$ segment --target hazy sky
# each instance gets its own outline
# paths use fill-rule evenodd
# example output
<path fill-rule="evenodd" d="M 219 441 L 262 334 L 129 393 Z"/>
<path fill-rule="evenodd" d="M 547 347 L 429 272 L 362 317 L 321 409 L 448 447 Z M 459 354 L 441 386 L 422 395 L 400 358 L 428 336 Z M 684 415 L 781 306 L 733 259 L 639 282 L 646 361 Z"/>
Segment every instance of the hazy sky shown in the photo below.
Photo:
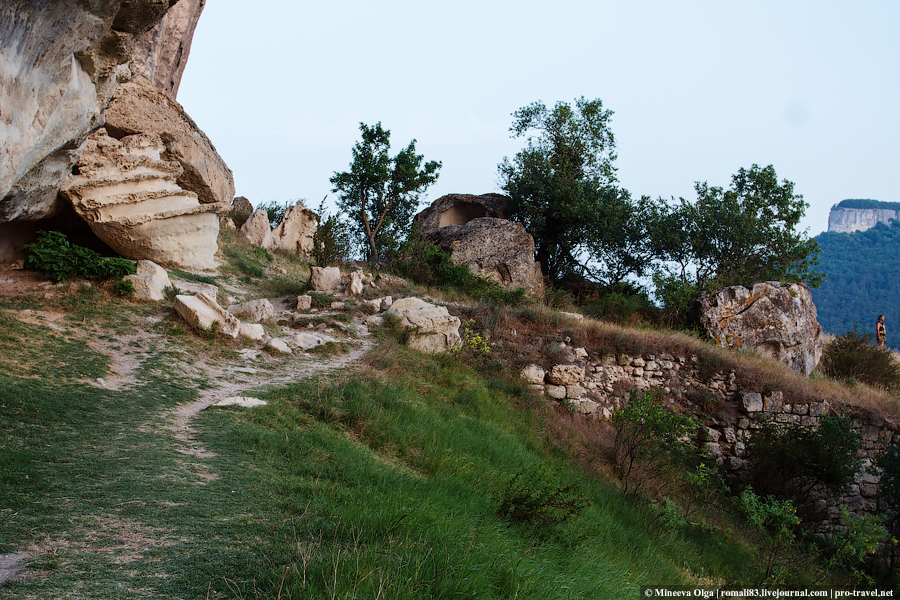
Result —
<path fill-rule="evenodd" d="M 900 3 L 895 0 L 850 2 L 780 0 L 776 2 L 580 1 L 483 0 L 479 1 L 209 0 L 200 21 L 177 99 L 211 139 L 234 173 L 237 193 L 256 203 L 304 198 L 313 209 L 326 194 L 333 205 L 329 176 L 348 167 L 361 123 L 379 122 L 392 133 L 392 155 L 415 137 L 420 154 L 443 163 L 438 182 L 428 190 L 427 203 L 446 193 L 498 192 L 497 163 L 521 149 L 523 140 L 509 138 L 512 112 L 539 99 L 549 106 L 580 97 L 599 98 L 614 114 L 611 125 L 617 141 L 619 181 L 635 195 L 694 198 L 693 181 L 726 187 L 738 168 L 770 164 L 811 204 L 802 226 L 813 236 L 826 229 L 828 208 L 845 197 L 899 201 L 900 127 Z"/>

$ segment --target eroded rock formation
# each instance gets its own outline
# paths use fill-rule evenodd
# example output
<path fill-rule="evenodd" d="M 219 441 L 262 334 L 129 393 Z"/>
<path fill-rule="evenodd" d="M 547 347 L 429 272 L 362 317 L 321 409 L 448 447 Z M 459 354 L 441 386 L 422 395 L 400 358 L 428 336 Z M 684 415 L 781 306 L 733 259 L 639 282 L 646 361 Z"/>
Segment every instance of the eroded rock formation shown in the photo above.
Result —
<path fill-rule="evenodd" d="M 170 6 L 169 0 L 98 0 L 93 2 L 21 0 L 8 0 L 0 6 L 0 141 L 0 222 L 43 219 L 58 212 L 57 192 L 79 157 L 88 135 L 102 124 L 102 115 L 119 79 L 126 77 L 135 41 L 160 21 Z"/>
<path fill-rule="evenodd" d="M 190 51 L 193 35 L 207 0 L 175 0 L 177 3 L 169 9 L 160 22 L 138 39 L 133 54 L 135 71 L 144 76 L 163 92 L 172 99 L 176 98 L 182 75 L 186 66 Z"/>
<path fill-rule="evenodd" d="M 461 338 L 459 333 L 460 319 L 450 314 L 446 307 L 433 305 L 414 297 L 394 301 L 390 308 L 386 311 L 385 315 L 397 320 L 400 327 L 409 332 L 408 346 L 419 351 L 429 353 L 439 353 L 457 346 L 461 343 Z"/>
<path fill-rule="evenodd" d="M 171 263 L 190 268 L 214 268 L 218 233 L 218 204 L 201 204 L 195 194 L 178 187 L 176 180 L 183 170 L 178 162 L 162 160 L 161 156 L 165 148 L 159 136 L 154 134 L 127 136 L 120 141 L 110 137 L 102 129 L 90 137 L 77 165 L 78 173 L 67 180 L 60 193 L 70 200 L 77 214 L 87 221 L 94 233 L 120 255 L 132 259 L 145 259 L 160 263 Z"/>
<path fill-rule="evenodd" d="M 889 209 L 869 209 L 841 208 L 834 206 L 829 213 L 828 232 L 849 233 L 868 230 L 880 223 L 889 224 L 891 220 L 900 220 L 900 211 Z"/>
<path fill-rule="evenodd" d="M 507 197 L 497 194 L 474 195 L 450 194 L 437 199 L 431 206 L 417 215 L 416 220 L 427 239 L 450 254 L 451 263 L 466 265 L 474 274 L 495 280 L 504 287 L 511 290 L 523 288 L 531 295 L 540 296 L 543 291 L 543 278 L 539 263 L 534 261 L 534 241 L 521 224 L 504 219 Z"/>
<path fill-rule="evenodd" d="M 754 348 L 779 360 L 798 372 L 808 375 L 819 362 L 823 351 L 822 329 L 817 320 L 817 312 L 808 287 L 803 284 L 783 284 L 775 282 L 756 283 L 750 289 L 740 286 L 724 288 L 700 295 L 701 323 L 707 333 L 720 346 L 726 348 Z"/>

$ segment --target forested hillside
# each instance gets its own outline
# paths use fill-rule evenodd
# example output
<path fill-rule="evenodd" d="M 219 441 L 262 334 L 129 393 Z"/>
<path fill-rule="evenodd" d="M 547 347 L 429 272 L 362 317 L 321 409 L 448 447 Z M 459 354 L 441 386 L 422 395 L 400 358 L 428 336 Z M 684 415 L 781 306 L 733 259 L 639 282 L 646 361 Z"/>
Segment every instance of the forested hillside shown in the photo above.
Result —
<path fill-rule="evenodd" d="M 888 345 L 900 349 L 900 337 L 891 334 L 900 324 L 900 225 L 894 222 L 889 226 L 882 223 L 866 231 L 849 234 L 828 232 L 820 234 L 816 239 L 821 249 L 819 269 L 827 274 L 825 283 L 812 291 L 820 323 L 828 333 L 840 333 L 852 329 L 857 322 L 861 330 L 874 332 L 874 324 L 878 314 L 885 314 L 888 330 Z"/>

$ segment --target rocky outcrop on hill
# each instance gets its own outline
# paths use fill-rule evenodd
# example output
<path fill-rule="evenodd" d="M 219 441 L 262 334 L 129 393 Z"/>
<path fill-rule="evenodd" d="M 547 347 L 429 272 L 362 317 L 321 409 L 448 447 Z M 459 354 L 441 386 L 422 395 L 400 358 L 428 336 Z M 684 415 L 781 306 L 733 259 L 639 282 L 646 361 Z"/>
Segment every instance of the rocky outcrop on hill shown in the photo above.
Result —
<path fill-rule="evenodd" d="M 415 218 L 421 229 L 426 234 L 444 227 L 456 225 L 463 225 L 476 218 L 489 217 L 505 219 L 505 209 L 508 197 L 498 194 L 471 195 L 467 194 L 449 194 L 436 199 L 430 207 L 419 213 Z"/>
<path fill-rule="evenodd" d="M 176 0 L 176 4 L 169 9 L 160 22 L 138 39 L 133 53 L 134 70 L 144 76 L 163 92 L 172 99 L 176 98 L 182 75 L 186 66 L 190 51 L 193 35 L 207 0 Z"/>
<path fill-rule="evenodd" d="M 446 307 L 433 305 L 418 298 L 411 297 L 402 299 L 392 303 L 391 307 L 385 313 L 386 318 L 392 318 L 397 320 L 400 327 L 409 333 L 408 346 L 419 351 L 429 353 L 439 353 L 458 346 L 462 341 L 459 332 L 460 318 L 450 315 Z"/>
<path fill-rule="evenodd" d="M 219 204 L 200 204 L 196 194 L 182 189 L 175 183 L 182 169 L 178 162 L 162 160 L 161 155 L 165 149 L 159 135 L 143 134 L 125 137 L 120 141 L 110 137 L 102 129 L 90 137 L 78 164 L 78 174 L 70 177 L 61 191 L 71 202 L 77 214 L 89 224 L 94 234 L 122 256 L 133 259 L 145 259 L 160 263 L 171 263 L 190 268 L 214 268 L 217 248 Z"/>
<path fill-rule="evenodd" d="M 492 279 L 507 289 L 514 290 L 522 287 L 531 295 L 540 296 L 543 291 L 543 278 L 539 263 L 534 261 L 534 241 L 521 224 L 504 220 L 507 197 L 497 194 L 474 195 L 450 194 L 437 199 L 430 207 L 416 215 L 415 219 L 426 238 L 449 254 L 451 262 L 467 266 L 474 274 Z"/>
<path fill-rule="evenodd" d="M 750 289 L 740 286 L 724 288 L 700 295 L 701 323 L 709 336 L 722 348 L 754 348 L 779 360 L 798 372 L 808 376 L 819 362 L 823 351 L 822 329 L 816 318 L 817 314 L 808 286 L 801 284 L 783 284 L 775 282 L 756 283 Z"/>
<path fill-rule="evenodd" d="M 240 228 L 241 235 L 251 244 L 271 250 L 279 250 L 301 256 L 307 256 L 312 249 L 314 235 L 318 221 L 318 215 L 304 206 L 301 202 L 297 202 L 286 210 L 281 222 L 272 230 L 267 211 L 263 209 L 255 210 Z"/>
<path fill-rule="evenodd" d="M 840 208 L 834 205 L 829 213 L 828 232 L 851 233 L 870 229 L 879 223 L 889 224 L 890 220 L 900 220 L 900 211 L 887 209 L 870 209 Z"/>
<path fill-rule="evenodd" d="M 543 278 L 539 263 L 534 261 L 534 241 L 522 225 L 501 218 L 475 218 L 463 225 L 453 225 L 440 228 L 429 233 L 428 239 L 449 254 L 453 263 L 464 265 L 474 274 L 492 279 L 508 289 L 524 288 L 530 295 L 539 296 L 543 290 Z"/>
<path fill-rule="evenodd" d="M 194 30 L 205 0 L 98 0 L 93 2 L 12 0 L 0 6 L 0 128 L 0 237 L 13 242 L 0 245 L 0 260 L 12 258 L 41 224 L 22 227 L 21 222 L 40 222 L 60 214 L 63 220 L 74 219 L 60 190 L 78 163 L 90 135 L 107 122 L 109 136 L 119 139 L 138 134 L 157 134 L 165 144 L 164 162 L 175 160 L 181 165 L 177 177 L 180 188 L 196 193 L 201 204 L 229 205 L 233 196 L 232 174 L 203 133 L 174 100 Z M 85 189 L 85 171 L 74 174 L 78 179 L 67 185 L 68 190 Z M 134 76 L 131 65 L 156 80 L 165 94 L 143 76 Z M 128 257 L 176 262 L 162 255 L 132 255 Z M 151 205 L 143 201 L 141 211 L 147 211 Z M 175 238 L 186 232 L 175 231 Z"/>
<path fill-rule="evenodd" d="M 79 157 L 88 135 L 103 123 L 103 112 L 119 80 L 131 74 L 128 67 L 135 41 L 159 22 L 170 6 L 169 0 L 98 0 L 93 2 L 10 0 L 0 6 L 0 123 L 0 222 L 16 220 L 39 220 L 58 213 L 57 192 Z"/>

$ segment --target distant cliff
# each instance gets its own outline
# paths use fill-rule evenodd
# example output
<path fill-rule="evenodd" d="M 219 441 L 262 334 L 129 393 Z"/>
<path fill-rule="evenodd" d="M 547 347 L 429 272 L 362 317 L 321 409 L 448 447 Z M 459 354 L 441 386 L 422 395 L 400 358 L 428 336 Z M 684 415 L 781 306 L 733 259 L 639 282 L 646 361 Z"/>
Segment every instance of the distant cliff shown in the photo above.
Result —
<path fill-rule="evenodd" d="M 833 206 L 830 211 L 827 232 L 844 233 L 851 233 L 870 229 L 879 223 L 889 224 L 891 220 L 900 220 L 900 203 L 894 202 L 881 202 L 876 200 L 862 199 L 847 199 Z"/>

